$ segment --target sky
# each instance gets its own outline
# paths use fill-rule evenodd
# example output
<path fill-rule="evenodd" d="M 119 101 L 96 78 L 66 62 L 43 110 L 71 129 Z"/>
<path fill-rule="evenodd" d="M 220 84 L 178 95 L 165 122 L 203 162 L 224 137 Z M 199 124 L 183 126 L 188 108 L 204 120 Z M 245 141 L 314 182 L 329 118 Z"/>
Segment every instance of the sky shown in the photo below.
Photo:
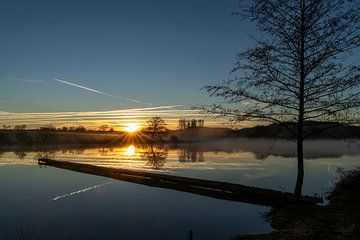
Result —
<path fill-rule="evenodd" d="M 181 116 L 183 110 L 187 115 L 192 106 L 200 104 L 208 104 L 216 101 L 207 96 L 206 92 L 198 90 L 204 85 L 218 83 L 229 78 L 229 74 L 233 67 L 237 53 L 251 46 L 251 35 L 253 27 L 230 13 L 237 11 L 238 0 L 120 0 L 116 1 L 104 0 L 46 0 L 41 1 L 35 0 L 3 0 L 0 10 L 0 55 L 0 109 L 2 122 L 11 119 L 15 120 L 24 115 L 12 115 L 16 113 L 48 113 L 55 117 L 64 113 L 78 112 L 82 114 L 92 114 L 96 112 L 112 112 L 127 109 L 130 116 L 133 109 L 142 109 L 166 106 L 162 109 L 166 114 L 170 110 L 172 119 Z M 6 118 L 11 113 L 12 118 Z"/>

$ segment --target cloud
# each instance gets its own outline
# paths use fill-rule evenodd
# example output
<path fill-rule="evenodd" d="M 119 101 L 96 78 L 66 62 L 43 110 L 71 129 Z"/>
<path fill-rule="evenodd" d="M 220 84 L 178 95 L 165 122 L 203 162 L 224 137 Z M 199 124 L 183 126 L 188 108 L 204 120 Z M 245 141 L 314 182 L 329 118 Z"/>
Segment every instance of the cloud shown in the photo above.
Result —
<path fill-rule="evenodd" d="M 184 107 L 184 105 L 166 105 L 162 106 L 153 107 L 139 108 L 131 109 L 129 110 L 136 111 L 152 110 L 163 109 L 171 109 L 179 107 Z"/>
<path fill-rule="evenodd" d="M 13 125 L 26 124 L 30 128 L 36 128 L 50 124 L 57 126 L 72 126 L 83 125 L 89 128 L 97 128 L 99 124 L 106 123 L 111 125 L 116 128 L 119 128 L 131 122 L 135 122 L 143 125 L 150 118 L 154 116 L 159 116 L 163 118 L 171 129 L 177 127 L 179 118 L 185 118 L 189 119 L 196 118 L 205 118 L 206 126 L 219 125 L 219 120 L 209 118 L 201 114 L 196 110 L 180 108 L 183 105 L 165 105 L 162 106 L 122 109 L 107 111 L 62 112 L 34 112 L 22 113 L 0 112 L 0 120 L 1 124 Z"/>

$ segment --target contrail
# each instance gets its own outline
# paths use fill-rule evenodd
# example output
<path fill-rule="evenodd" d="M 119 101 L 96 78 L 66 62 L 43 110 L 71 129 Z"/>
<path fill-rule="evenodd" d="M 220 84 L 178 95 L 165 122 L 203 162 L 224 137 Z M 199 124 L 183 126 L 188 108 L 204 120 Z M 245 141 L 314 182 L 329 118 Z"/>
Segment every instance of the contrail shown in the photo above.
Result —
<path fill-rule="evenodd" d="M 58 82 L 73 86 L 79 88 L 89 91 L 104 95 L 110 97 L 118 99 L 123 100 L 129 101 L 137 103 L 142 102 L 136 99 L 127 98 L 123 98 L 113 95 L 100 91 L 87 87 L 73 83 L 63 80 L 56 78 L 53 79 L 53 80 Z"/>
<path fill-rule="evenodd" d="M 78 194 L 86 192 L 90 190 L 91 190 L 107 185 L 112 183 L 112 180 L 111 182 L 107 182 L 103 184 L 96 185 L 89 187 L 73 192 L 69 193 L 59 196 L 57 196 L 52 199 L 54 201 L 56 201 L 63 198 L 72 196 Z"/>
<path fill-rule="evenodd" d="M 141 108 L 137 108 L 129 109 L 119 110 L 122 111 L 145 111 L 149 110 L 166 109 L 171 109 L 179 107 L 183 107 L 185 105 L 165 105 L 161 106 L 151 107 Z"/>
<path fill-rule="evenodd" d="M 17 81 L 29 83 L 44 83 L 44 81 L 40 80 L 29 79 L 25 78 L 9 78 L 16 81 Z"/>

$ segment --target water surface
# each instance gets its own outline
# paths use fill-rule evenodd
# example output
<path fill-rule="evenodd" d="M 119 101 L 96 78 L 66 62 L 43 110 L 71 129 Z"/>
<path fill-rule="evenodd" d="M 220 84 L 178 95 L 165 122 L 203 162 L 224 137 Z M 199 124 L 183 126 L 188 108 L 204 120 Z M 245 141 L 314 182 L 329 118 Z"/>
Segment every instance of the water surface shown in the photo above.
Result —
<path fill-rule="evenodd" d="M 271 208 L 257 205 L 226 201 L 172 190 L 155 188 L 51 167 L 37 166 L 36 157 L 48 155 L 56 159 L 119 168 L 137 169 L 198 178 L 224 181 L 291 192 L 294 186 L 296 174 L 295 143 L 284 141 L 243 139 L 236 141 L 225 141 L 212 143 L 167 145 L 140 145 L 128 144 L 120 146 L 87 148 L 83 147 L 61 146 L 47 148 L 45 152 L 43 148 L 3 148 L 0 152 L 0 187 L 1 191 L 0 208 L 0 222 L 3 226 L 0 231 L 0 235 L 4 238 L 33 231 L 35 236 L 44 239 L 187 239 L 188 231 L 193 230 L 196 239 L 227 239 L 237 234 L 270 232 L 271 228 L 262 216 Z M 352 169 L 359 166 L 360 149 L 357 144 L 339 141 L 310 141 L 305 144 L 306 151 L 304 193 L 309 195 L 326 193 L 336 180 L 342 170 Z"/>

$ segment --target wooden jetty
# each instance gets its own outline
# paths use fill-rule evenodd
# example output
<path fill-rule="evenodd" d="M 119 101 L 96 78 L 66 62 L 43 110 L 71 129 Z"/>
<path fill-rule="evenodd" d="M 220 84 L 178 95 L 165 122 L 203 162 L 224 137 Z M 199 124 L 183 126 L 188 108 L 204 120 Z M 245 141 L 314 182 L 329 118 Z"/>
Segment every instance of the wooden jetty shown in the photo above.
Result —
<path fill-rule="evenodd" d="M 86 164 L 55 160 L 46 158 L 38 158 L 38 164 L 84 173 L 111 178 L 123 181 L 155 187 L 169 189 L 196 194 L 219 199 L 248 203 L 266 206 L 277 206 L 283 204 L 289 203 L 293 201 L 293 194 L 291 193 L 272 190 L 231 183 L 207 180 L 192 178 L 162 174 L 143 171 L 124 169 L 104 167 Z M 312 203 L 323 203 L 323 199 L 318 197 L 304 196 L 302 200 Z"/>

